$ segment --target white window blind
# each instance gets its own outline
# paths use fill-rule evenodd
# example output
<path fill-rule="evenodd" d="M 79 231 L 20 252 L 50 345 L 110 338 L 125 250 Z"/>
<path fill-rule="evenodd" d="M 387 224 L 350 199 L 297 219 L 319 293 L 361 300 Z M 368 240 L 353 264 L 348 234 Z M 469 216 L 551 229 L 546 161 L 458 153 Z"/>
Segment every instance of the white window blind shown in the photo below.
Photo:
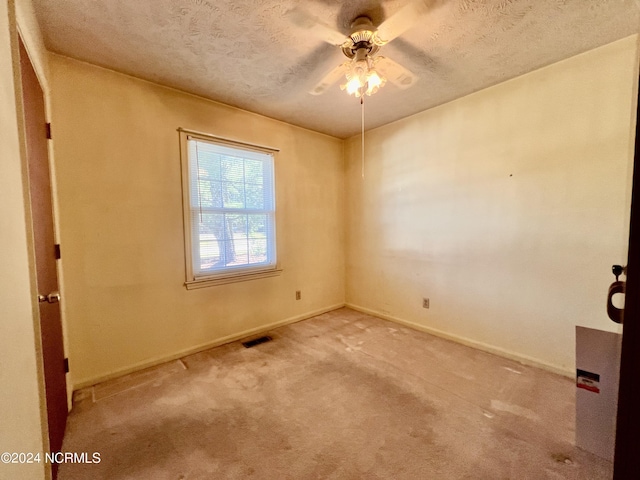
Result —
<path fill-rule="evenodd" d="M 192 271 L 193 280 L 219 275 L 257 271 L 276 267 L 274 175 L 274 161 L 272 153 L 187 136 L 187 143 L 189 178 L 189 203 Z"/>

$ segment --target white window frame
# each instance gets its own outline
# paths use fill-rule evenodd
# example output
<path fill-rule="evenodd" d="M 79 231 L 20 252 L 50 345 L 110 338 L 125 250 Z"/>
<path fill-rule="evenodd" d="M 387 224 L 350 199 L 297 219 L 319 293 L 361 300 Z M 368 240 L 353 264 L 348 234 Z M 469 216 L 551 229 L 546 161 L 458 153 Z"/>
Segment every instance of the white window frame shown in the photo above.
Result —
<path fill-rule="evenodd" d="M 186 280 L 185 285 L 187 289 L 201 288 L 210 286 L 276 276 L 282 272 L 277 259 L 275 203 L 276 199 L 275 174 L 275 154 L 280 150 L 270 147 L 260 146 L 228 139 L 200 132 L 179 128 L 182 176 L 183 221 L 184 233 L 185 261 Z M 194 270 L 194 257 L 199 254 L 196 249 L 192 232 L 192 214 L 193 210 L 192 201 L 191 162 L 197 160 L 190 158 L 188 144 L 191 139 L 231 148 L 270 155 L 273 159 L 273 224 L 271 232 L 271 254 L 273 262 L 267 265 L 255 265 L 239 266 L 232 269 L 198 275 Z"/>

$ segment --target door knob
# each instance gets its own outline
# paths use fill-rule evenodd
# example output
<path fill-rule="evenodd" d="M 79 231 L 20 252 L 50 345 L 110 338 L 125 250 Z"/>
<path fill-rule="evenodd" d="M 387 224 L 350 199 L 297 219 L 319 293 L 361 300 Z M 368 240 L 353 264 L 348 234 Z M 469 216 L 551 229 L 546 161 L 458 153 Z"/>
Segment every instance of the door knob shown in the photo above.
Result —
<path fill-rule="evenodd" d="M 59 292 L 55 291 L 57 292 L 53 292 L 48 295 L 47 296 L 47 302 L 50 303 L 57 303 L 59 302 L 61 297 Z"/>
<path fill-rule="evenodd" d="M 624 308 L 618 308 L 612 304 L 612 297 L 617 294 L 625 294 L 626 288 L 626 282 L 619 280 L 619 276 L 623 274 L 626 275 L 627 266 L 616 265 L 612 265 L 612 272 L 617 280 L 612 283 L 609 289 L 607 297 L 607 313 L 610 319 L 615 322 L 621 324 L 623 323 L 624 313 Z"/>
<path fill-rule="evenodd" d="M 622 281 L 616 281 L 611 284 L 608 291 L 607 300 L 607 313 L 610 319 L 616 323 L 621 324 L 623 323 L 624 315 L 624 308 L 619 308 L 613 305 L 612 300 L 614 295 L 619 294 L 624 294 L 626 289 L 626 282 Z"/>
<path fill-rule="evenodd" d="M 37 298 L 40 303 L 47 302 L 53 304 L 53 303 L 57 303 L 59 302 L 61 298 L 60 293 L 56 291 L 57 292 L 52 292 L 46 296 L 45 295 L 39 294 Z"/>

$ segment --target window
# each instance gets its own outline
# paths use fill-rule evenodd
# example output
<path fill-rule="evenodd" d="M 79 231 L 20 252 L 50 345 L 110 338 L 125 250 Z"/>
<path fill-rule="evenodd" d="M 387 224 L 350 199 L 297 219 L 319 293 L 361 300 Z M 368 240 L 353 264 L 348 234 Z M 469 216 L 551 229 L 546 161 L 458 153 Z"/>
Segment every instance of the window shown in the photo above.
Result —
<path fill-rule="evenodd" d="M 187 281 L 187 288 L 192 288 L 274 275 L 280 272 L 276 267 L 274 168 L 274 150 L 225 140 L 211 136 L 180 130 L 181 135 L 183 170 L 183 192 Z"/>

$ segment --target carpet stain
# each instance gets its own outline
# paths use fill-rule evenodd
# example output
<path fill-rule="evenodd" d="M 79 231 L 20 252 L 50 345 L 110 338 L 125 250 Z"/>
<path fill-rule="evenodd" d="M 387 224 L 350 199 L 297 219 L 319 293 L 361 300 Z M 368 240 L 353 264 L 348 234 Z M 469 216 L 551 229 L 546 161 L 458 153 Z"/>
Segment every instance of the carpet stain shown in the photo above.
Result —
<path fill-rule="evenodd" d="M 506 370 L 513 373 L 521 375 L 522 373 L 521 371 L 508 367 L 502 367 Z"/>
<path fill-rule="evenodd" d="M 562 463 L 568 465 L 572 465 L 573 463 L 571 457 L 565 454 L 560 453 L 556 453 L 551 455 L 554 460 L 559 463 Z"/>
<path fill-rule="evenodd" d="M 522 407 L 497 400 L 491 400 L 491 408 L 494 410 L 514 414 L 532 421 L 535 421 L 539 419 L 539 415 L 531 410 Z"/>

